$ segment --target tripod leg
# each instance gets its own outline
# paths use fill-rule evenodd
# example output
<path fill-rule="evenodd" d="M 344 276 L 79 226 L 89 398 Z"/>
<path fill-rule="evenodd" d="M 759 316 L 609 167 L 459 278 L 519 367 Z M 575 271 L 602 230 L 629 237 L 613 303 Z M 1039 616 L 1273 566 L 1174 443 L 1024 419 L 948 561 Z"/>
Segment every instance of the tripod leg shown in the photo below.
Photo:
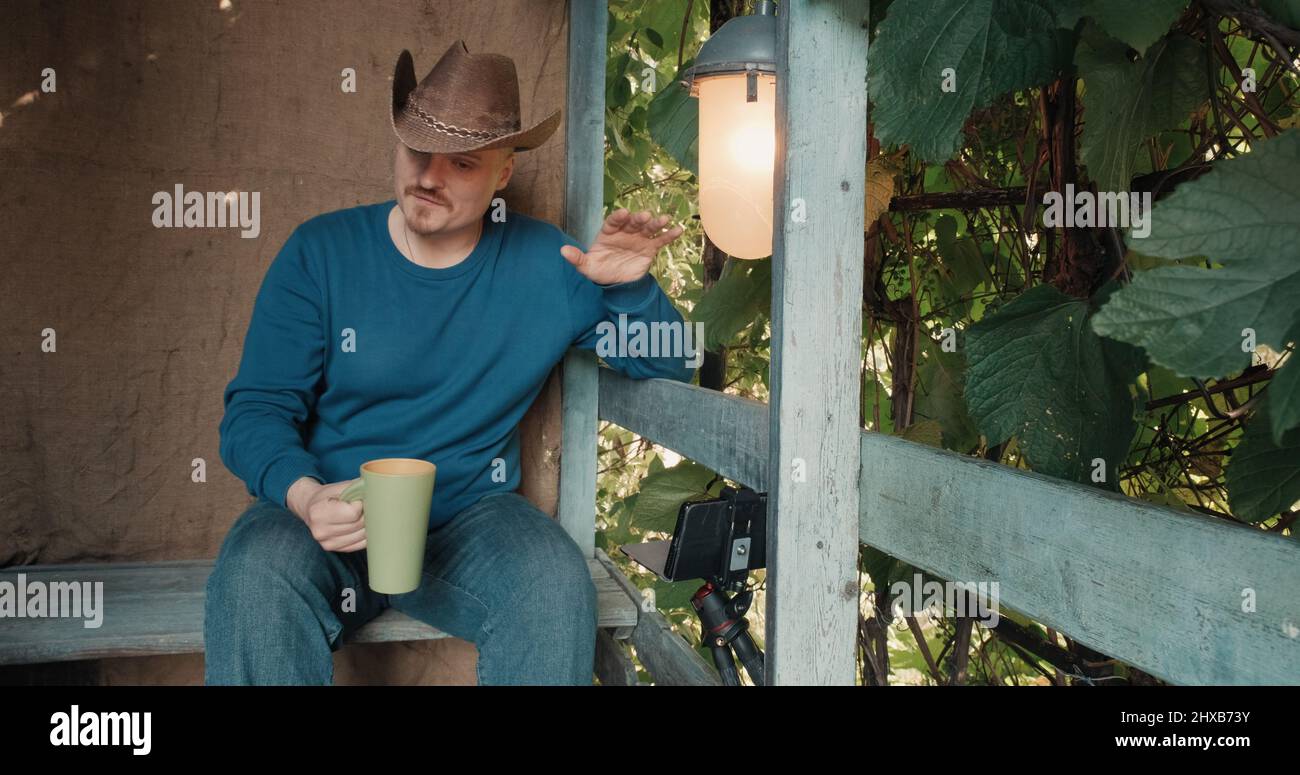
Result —
<path fill-rule="evenodd" d="M 759 686 L 765 685 L 765 665 L 763 653 L 759 650 L 748 632 L 740 632 L 732 642 L 732 646 L 735 650 L 741 662 L 754 685 Z"/>
<path fill-rule="evenodd" d="M 711 646 L 714 661 L 722 680 L 723 686 L 740 686 L 739 675 L 731 653 L 730 647 L 724 644 Z"/>

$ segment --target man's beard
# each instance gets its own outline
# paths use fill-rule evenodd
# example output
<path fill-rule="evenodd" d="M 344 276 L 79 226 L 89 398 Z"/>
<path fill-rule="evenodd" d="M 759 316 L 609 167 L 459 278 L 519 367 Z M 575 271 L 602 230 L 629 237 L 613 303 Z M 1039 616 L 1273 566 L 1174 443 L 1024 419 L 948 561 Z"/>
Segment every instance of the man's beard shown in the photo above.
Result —
<path fill-rule="evenodd" d="M 402 212 L 408 228 L 412 233 L 422 236 L 428 236 L 436 233 L 441 230 L 434 226 L 437 210 L 446 207 L 444 199 L 425 190 L 418 190 L 419 195 L 428 196 L 444 204 L 435 205 L 419 200 L 414 189 L 408 189 L 408 197 L 417 201 L 411 202 L 403 202 Z"/>

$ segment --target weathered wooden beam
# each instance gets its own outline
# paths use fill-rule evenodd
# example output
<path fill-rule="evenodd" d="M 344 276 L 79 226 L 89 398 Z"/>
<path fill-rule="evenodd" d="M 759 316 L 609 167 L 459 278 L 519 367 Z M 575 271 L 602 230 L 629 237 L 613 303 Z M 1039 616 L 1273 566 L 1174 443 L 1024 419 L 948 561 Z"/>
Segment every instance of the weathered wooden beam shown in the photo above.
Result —
<path fill-rule="evenodd" d="M 875 433 L 861 435 L 861 540 L 950 581 L 999 583 L 999 603 L 1169 682 L 1192 684 L 1300 684 L 1300 543 L 1225 521 L 1173 509 Z"/>
<path fill-rule="evenodd" d="M 622 641 L 614 638 L 607 629 L 598 629 L 594 672 L 602 686 L 635 686 L 639 683 L 635 667 Z"/>
<path fill-rule="evenodd" d="M 596 490 L 598 439 L 597 400 L 597 367 L 594 354 L 571 348 L 563 361 L 561 468 L 558 519 L 586 556 L 591 557 L 595 544 Z"/>
<path fill-rule="evenodd" d="M 767 685 L 852 685 L 856 680 L 855 643 L 858 615 L 858 493 L 851 484 L 859 470 L 859 385 L 863 267 L 864 170 L 866 162 L 867 0 L 790 0 L 781 4 L 778 19 L 771 376 L 766 663 Z"/>
<path fill-rule="evenodd" d="M 1300 683 L 1300 543 L 1255 530 L 866 431 L 860 435 L 860 540 L 952 581 L 999 581 L 1000 603 L 1172 683 Z M 709 448 L 715 432 L 678 395 L 707 400 L 685 391 L 643 392 L 640 384 L 619 384 L 602 374 L 602 414 L 619 411 L 620 424 L 634 431 L 655 429 L 658 442 L 676 450 Z M 736 419 L 736 449 L 718 446 L 709 465 L 718 470 L 767 448 L 767 426 L 746 406 L 752 428 L 745 432 Z M 655 400 L 686 407 L 684 420 L 667 425 L 653 410 Z M 702 407 L 702 412 L 733 412 L 732 399 L 721 397 L 722 407 Z M 1243 596 L 1254 595 L 1256 613 L 1242 611 Z"/>
<path fill-rule="evenodd" d="M 599 370 L 599 416 L 704 465 L 725 477 L 761 492 L 767 490 L 768 444 L 768 406 L 762 403 L 666 379 L 632 380 L 605 367 Z"/>
<path fill-rule="evenodd" d="M 569 19 L 567 106 L 565 114 L 566 172 L 565 231 L 585 243 L 596 235 L 602 221 L 605 69 L 608 14 L 606 0 L 590 0 L 568 3 Z M 594 354 L 572 349 L 564 358 L 562 392 L 563 419 L 558 519 L 587 557 L 593 556 L 594 546 L 597 436 L 596 401 L 596 363 Z"/>

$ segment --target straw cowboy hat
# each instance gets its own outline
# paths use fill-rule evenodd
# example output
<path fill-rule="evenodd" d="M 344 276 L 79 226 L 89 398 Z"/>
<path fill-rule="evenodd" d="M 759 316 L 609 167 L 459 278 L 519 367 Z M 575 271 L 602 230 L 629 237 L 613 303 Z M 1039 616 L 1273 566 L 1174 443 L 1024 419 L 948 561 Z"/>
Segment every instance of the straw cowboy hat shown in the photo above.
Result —
<path fill-rule="evenodd" d="M 403 144 L 416 151 L 446 153 L 507 147 L 517 150 L 529 150 L 542 144 L 558 127 L 560 116 L 559 109 L 528 129 L 521 129 L 518 80 L 513 59 L 499 54 L 470 54 L 462 39 L 452 44 L 417 86 L 412 55 L 403 49 L 396 63 L 393 81 L 391 121 L 394 131 Z"/>

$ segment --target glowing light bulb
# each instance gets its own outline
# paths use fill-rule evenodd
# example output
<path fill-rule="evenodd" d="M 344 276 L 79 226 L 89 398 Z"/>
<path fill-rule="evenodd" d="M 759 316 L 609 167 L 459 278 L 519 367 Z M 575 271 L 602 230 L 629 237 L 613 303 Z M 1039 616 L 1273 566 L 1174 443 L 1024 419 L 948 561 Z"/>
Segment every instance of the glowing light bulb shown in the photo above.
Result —
<path fill-rule="evenodd" d="M 699 153 L 700 215 L 703 228 L 719 249 L 736 258 L 755 259 L 770 256 L 772 249 L 773 176 L 775 159 L 775 76 L 760 74 L 757 79 L 757 101 L 746 101 L 746 75 L 739 73 L 699 78 Z"/>

